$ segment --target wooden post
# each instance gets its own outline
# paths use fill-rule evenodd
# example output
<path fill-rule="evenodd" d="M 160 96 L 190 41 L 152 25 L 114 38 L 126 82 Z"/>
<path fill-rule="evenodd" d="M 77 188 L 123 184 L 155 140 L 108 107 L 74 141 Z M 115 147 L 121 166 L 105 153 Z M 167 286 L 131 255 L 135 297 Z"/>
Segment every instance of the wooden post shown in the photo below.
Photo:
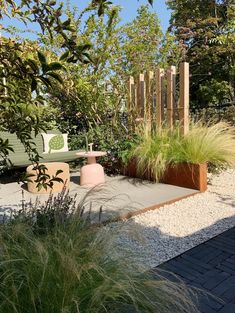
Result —
<path fill-rule="evenodd" d="M 137 86 L 137 110 L 139 115 L 138 117 L 142 119 L 143 117 L 144 119 L 145 105 L 146 101 L 145 94 L 145 87 L 144 74 L 139 74 Z"/>
<path fill-rule="evenodd" d="M 180 90 L 179 111 L 179 117 L 181 133 L 183 135 L 187 134 L 189 130 L 189 64 L 190 63 L 184 62 L 180 64 Z"/>
<path fill-rule="evenodd" d="M 152 120 L 153 110 L 153 92 L 151 86 L 151 82 L 153 78 L 153 73 L 154 72 L 150 71 L 146 73 L 145 84 L 146 92 L 145 90 L 146 96 L 146 101 L 145 106 L 146 104 L 145 112 L 146 118 Z"/>
<path fill-rule="evenodd" d="M 132 111 L 132 109 L 134 105 L 134 78 L 131 76 L 130 76 L 128 81 L 127 88 L 127 98 L 128 112 Z"/>
<path fill-rule="evenodd" d="M 162 79 L 164 75 L 164 71 L 162 68 L 158 68 L 156 72 L 156 118 L 157 130 L 161 130 L 162 122 L 162 114 L 163 116 L 162 107 Z"/>
<path fill-rule="evenodd" d="M 128 119 L 129 127 L 134 129 L 134 118 L 136 106 L 136 91 L 134 79 L 132 76 L 130 76 L 127 85 L 127 103 L 128 115 Z"/>
<path fill-rule="evenodd" d="M 173 130 L 173 112 L 174 102 L 175 88 L 175 83 L 176 67 L 174 66 L 170 66 L 167 70 L 167 124 L 170 130 Z"/>

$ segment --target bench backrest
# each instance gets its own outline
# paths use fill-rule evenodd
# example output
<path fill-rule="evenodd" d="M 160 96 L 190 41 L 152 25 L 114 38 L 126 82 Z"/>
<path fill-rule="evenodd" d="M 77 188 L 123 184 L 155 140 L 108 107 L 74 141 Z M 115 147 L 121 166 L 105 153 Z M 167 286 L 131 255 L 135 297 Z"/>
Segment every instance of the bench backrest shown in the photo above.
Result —
<path fill-rule="evenodd" d="M 20 155 L 25 154 L 25 149 L 23 145 L 19 139 L 17 138 L 16 134 L 12 134 L 7 132 L 0 132 L 0 138 L 2 138 L 4 140 L 8 139 L 10 144 L 14 150 L 14 152 L 9 151 L 9 157 L 12 157 L 10 156 L 16 154 Z M 39 154 L 42 154 L 43 150 L 43 140 L 41 134 L 38 134 L 36 137 L 32 135 L 32 140 L 35 144 L 35 146 Z M 61 133 L 57 130 L 49 131 L 46 132 L 48 133 L 53 133 L 57 134 Z"/>

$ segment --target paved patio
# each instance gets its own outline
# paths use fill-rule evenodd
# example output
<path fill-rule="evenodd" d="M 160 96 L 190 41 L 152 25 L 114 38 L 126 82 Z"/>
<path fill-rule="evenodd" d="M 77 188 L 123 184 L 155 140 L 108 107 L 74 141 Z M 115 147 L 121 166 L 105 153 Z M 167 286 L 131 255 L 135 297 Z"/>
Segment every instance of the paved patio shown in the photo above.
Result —
<path fill-rule="evenodd" d="M 92 217 L 94 221 L 98 221 L 98 213 L 101 206 L 102 206 L 102 221 L 121 219 L 127 218 L 145 211 L 159 207 L 165 204 L 168 204 L 180 199 L 196 194 L 199 191 L 170 185 L 154 183 L 132 179 L 122 176 L 106 177 L 106 183 L 93 189 L 88 193 L 89 189 L 79 186 L 79 173 L 76 172 L 71 174 L 70 195 L 74 195 L 77 194 L 77 201 L 79 201 L 86 196 L 85 205 L 88 211 L 91 205 L 92 207 Z M 30 201 L 34 202 L 37 198 L 43 202 L 48 199 L 48 195 L 38 195 L 32 194 L 27 191 L 27 186 L 18 184 L 16 182 L 0 183 L 0 214 L 6 213 L 13 209 L 18 211 L 21 207 L 22 200 L 26 202 Z"/>
<path fill-rule="evenodd" d="M 171 260 L 157 267 L 172 272 L 179 276 L 186 284 L 206 291 L 207 293 L 203 293 L 199 295 L 199 308 L 201 313 L 235 313 L 235 227 L 219 235 Z M 169 274 L 163 274 L 170 279 L 175 279 Z"/>

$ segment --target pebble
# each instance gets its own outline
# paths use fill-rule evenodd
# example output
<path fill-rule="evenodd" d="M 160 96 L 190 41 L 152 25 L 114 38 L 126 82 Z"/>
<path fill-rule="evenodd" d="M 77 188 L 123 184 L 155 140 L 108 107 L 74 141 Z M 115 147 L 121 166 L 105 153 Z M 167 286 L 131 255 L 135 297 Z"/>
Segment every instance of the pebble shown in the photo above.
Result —
<path fill-rule="evenodd" d="M 230 169 L 220 174 L 210 177 L 210 184 L 207 191 L 182 200 L 170 205 L 166 205 L 160 208 L 134 217 L 128 220 L 109 224 L 105 228 L 116 235 L 114 241 L 118 250 L 117 255 L 127 254 L 133 258 L 135 262 L 145 269 L 149 269 L 157 266 L 208 240 L 230 228 L 235 227 L 235 169 Z"/>

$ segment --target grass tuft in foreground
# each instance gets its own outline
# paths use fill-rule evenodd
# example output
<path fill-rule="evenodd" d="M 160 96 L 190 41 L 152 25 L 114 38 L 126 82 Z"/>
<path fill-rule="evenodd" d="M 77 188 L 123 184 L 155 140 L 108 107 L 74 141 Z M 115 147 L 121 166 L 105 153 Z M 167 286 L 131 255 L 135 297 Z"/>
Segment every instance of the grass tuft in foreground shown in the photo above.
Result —
<path fill-rule="evenodd" d="M 64 218 L 53 218 L 53 222 L 49 228 L 47 223 L 41 223 L 40 228 L 32 226 L 38 223 L 34 214 L 28 214 L 0 226 L 0 312 L 9 313 L 100 313 L 155 312 L 189 312 L 193 313 L 197 311 L 190 298 L 191 292 L 179 283 L 172 283 L 157 275 L 153 276 L 149 273 L 141 273 L 131 260 L 125 259 L 112 260 L 112 233 L 105 231 L 105 228 L 93 226 L 74 211 L 73 215 L 69 213 L 67 200 L 60 199 L 56 206 L 47 206 L 48 210 L 43 210 L 48 217 L 51 210 L 57 210 L 52 212 L 52 216 L 59 216 L 62 211 Z M 44 221 L 40 215 L 40 221 Z"/>

